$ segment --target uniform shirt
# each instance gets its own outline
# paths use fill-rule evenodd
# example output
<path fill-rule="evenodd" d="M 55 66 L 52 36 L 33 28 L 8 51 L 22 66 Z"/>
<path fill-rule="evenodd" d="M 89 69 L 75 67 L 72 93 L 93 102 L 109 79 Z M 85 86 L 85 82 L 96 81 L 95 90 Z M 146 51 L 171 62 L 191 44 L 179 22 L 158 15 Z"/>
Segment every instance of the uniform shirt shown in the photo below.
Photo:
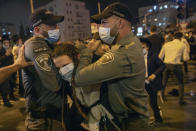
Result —
<path fill-rule="evenodd" d="M 141 44 L 138 39 L 132 32 L 126 36 L 114 46 L 113 46 L 111 50 L 103 55 L 99 60 L 92 64 L 93 51 L 87 48 L 82 50 L 79 64 L 76 72 L 75 81 L 76 86 L 85 86 L 103 82 L 107 82 L 108 88 L 108 100 L 113 111 L 118 115 L 120 119 L 123 118 L 127 118 L 129 113 L 137 113 L 142 115 L 148 117 L 149 113 L 148 112 L 148 107 L 147 94 L 144 87 L 145 85 L 145 69 L 144 58 Z"/>
<path fill-rule="evenodd" d="M 28 61 L 32 61 L 33 62 L 33 66 L 28 67 L 24 69 L 23 69 L 22 73 L 25 92 L 25 96 L 27 99 L 27 106 L 33 99 L 33 101 L 42 106 L 55 107 L 59 109 L 61 106 L 62 100 L 61 96 L 56 92 L 60 90 L 59 82 L 60 78 L 58 81 L 57 71 L 55 71 L 55 68 L 51 61 L 52 61 L 50 56 L 52 51 L 50 47 L 48 45 L 44 38 L 38 37 L 32 37 L 32 38 L 25 42 L 25 57 Z"/>
<path fill-rule="evenodd" d="M 160 54 L 159 53 L 159 58 L 165 62 L 163 63 L 170 64 L 182 64 L 182 61 L 185 61 L 189 60 L 189 55 L 187 47 L 183 42 L 177 39 L 174 39 L 173 41 L 166 43 L 165 44 L 162 48 Z"/>

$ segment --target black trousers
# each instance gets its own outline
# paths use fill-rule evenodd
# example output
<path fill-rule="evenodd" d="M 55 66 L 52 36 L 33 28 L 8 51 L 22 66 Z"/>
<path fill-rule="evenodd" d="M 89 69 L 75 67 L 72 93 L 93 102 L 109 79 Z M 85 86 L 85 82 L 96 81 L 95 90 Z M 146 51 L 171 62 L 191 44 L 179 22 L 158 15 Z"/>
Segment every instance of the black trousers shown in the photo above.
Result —
<path fill-rule="evenodd" d="M 162 122 L 162 117 L 160 116 L 160 112 L 157 102 L 157 91 L 150 89 L 153 87 L 150 87 L 150 85 L 145 84 L 145 88 L 147 92 L 149 95 L 149 99 L 150 105 L 153 111 L 154 117 L 156 121 Z"/>
<path fill-rule="evenodd" d="M 22 70 L 18 70 L 19 76 L 19 92 L 20 96 L 22 96 L 23 98 L 24 94 L 24 88 L 22 78 Z"/>
<path fill-rule="evenodd" d="M 10 89 L 9 80 L 6 81 L 2 84 L 0 86 L 0 92 L 2 96 L 3 102 L 6 103 L 4 102 L 9 102 L 8 95 L 10 91 Z"/>
<path fill-rule="evenodd" d="M 164 96 L 164 91 L 166 87 L 168 79 L 171 73 L 172 72 L 173 72 L 178 82 L 179 86 L 179 101 L 183 101 L 184 99 L 184 89 L 183 74 L 182 65 L 178 64 L 166 64 L 166 68 L 167 67 L 163 73 L 163 92 L 162 90 L 163 94 L 162 92 L 163 96 Z"/>

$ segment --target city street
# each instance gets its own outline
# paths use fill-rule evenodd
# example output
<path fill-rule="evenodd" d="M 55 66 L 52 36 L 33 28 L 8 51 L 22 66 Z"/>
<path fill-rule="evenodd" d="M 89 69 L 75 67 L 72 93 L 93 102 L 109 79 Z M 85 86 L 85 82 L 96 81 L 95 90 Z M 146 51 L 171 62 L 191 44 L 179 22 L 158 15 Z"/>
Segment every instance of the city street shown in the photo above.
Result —
<path fill-rule="evenodd" d="M 178 97 L 172 96 L 167 93 L 174 89 L 178 89 L 177 83 L 176 79 L 175 79 L 172 74 L 172 78 L 169 79 L 169 81 L 166 92 L 167 101 L 163 103 L 161 103 L 159 98 L 159 102 L 161 107 L 164 123 L 163 126 L 155 129 L 155 131 L 196 131 L 196 61 L 190 61 L 188 64 L 189 71 L 188 74 L 185 74 L 185 100 L 187 101 L 187 105 L 181 106 L 178 103 Z M 0 131 L 25 131 L 24 121 L 25 117 L 25 106 L 24 99 L 20 99 L 20 101 L 16 102 L 11 102 L 15 105 L 11 108 L 4 107 L 2 101 L 1 99 L 0 112 Z"/>

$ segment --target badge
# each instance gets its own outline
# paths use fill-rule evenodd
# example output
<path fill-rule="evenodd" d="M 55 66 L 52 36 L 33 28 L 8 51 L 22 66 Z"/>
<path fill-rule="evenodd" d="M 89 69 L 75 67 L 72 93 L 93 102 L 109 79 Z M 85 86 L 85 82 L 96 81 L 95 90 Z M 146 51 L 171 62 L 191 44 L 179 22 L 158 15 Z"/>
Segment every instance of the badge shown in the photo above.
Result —
<path fill-rule="evenodd" d="M 114 61 L 114 57 L 113 53 L 109 52 L 105 54 L 101 59 L 102 64 L 106 64 L 110 62 Z"/>
<path fill-rule="evenodd" d="M 35 60 L 35 61 L 40 69 L 45 71 L 50 72 L 51 70 L 51 68 L 49 64 L 50 62 L 50 56 L 47 54 L 42 54 L 38 56 L 37 56 Z"/>
<path fill-rule="evenodd" d="M 35 54 L 36 53 L 46 51 L 48 51 L 48 48 L 46 47 L 39 47 L 41 48 L 37 48 L 33 50 Z"/>

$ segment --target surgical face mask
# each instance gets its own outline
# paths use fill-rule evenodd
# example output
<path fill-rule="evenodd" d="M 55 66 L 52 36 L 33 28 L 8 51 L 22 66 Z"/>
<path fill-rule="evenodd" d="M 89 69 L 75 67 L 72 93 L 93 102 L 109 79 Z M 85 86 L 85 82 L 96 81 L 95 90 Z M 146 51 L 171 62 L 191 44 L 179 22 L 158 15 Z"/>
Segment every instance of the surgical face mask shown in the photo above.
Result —
<path fill-rule="evenodd" d="M 60 68 L 59 72 L 60 74 L 63 78 L 65 80 L 71 83 L 73 70 L 74 70 L 74 65 L 75 64 L 71 63 L 67 65 L 61 68 Z"/>
<path fill-rule="evenodd" d="M 115 36 L 111 36 L 111 31 L 113 27 L 114 28 L 116 24 L 116 23 L 120 22 L 118 20 L 113 26 L 112 28 L 107 27 L 99 27 L 99 35 L 102 41 L 110 45 L 111 45 L 116 37 L 116 36 L 118 32 L 117 31 Z"/>
<path fill-rule="evenodd" d="M 111 45 L 115 38 L 115 36 L 112 36 L 110 35 L 111 29 L 106 27 L 100 27 L 99 30 L 99 35 L 102 41 L 106 43 Z"/>
<path fill-rule="evenodd" d="M 50 44 L 54 44 L 55 43 L 59 40 L 60 36 L 60 30 L 58 29 L 54 29 L 56 30 L 48 30 L 48 38 L 46 38 L 47 42 L 48 40 Z"/>

